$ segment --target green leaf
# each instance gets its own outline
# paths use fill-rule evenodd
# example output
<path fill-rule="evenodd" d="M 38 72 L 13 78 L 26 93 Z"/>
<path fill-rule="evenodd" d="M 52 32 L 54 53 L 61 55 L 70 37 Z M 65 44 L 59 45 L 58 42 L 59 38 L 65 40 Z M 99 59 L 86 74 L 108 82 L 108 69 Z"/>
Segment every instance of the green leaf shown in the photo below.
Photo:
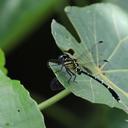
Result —
<path fill-rule="evenodd" d="M 127 8 L 128 1 L 126 0 L 103 0 L 104 2 L 108 2 L 119 6 L 120 7 L 125 11 L 128 13 L 128 6 Z"/>
<path fill-rule="evenodd" d="M 4 71 L 2 72 L 6 74 L 7 74 L 7 69 L 3 66 L 5 66 L 5 56 L 3 51 L 2 50 L 1 48 L 0 51 L 0 70 Z"/>
<path fill-rule="evenodd" d="M 16 80 L 12 80 L 4 75 L 0 70 L 0 127 L 3 128 L 45 128 L 43 116 L 42 116 L 40 111 L 39 110 L 35 101 L 31 98 L 29 94 L 26 90 L 20 83 L 20 82 Z"/>
<path fill-rule="evenodd" d="M 0 47 L 5 50 L 9 49 L 15 46 L 17 42 L 18 43 L 20 42 L 16 41 L 20 39 L 24 36 L 29 32 L 32 31 L 30 30 L 36 26 L 34 25 L 39 25 L 39 22 L 42 22 L 42 19 L 48 16 L 49 12 L 52 11 L 55 6 L 61 2 L 58 0 L 1 0 L 0 3 Z"/>
<path fill-rule="evenodd" d="M 95 75 L 101 80 L 102 80 L 118 94 L 121 100 L 119 104 L 115 99 L 114 99 L 108 90 L 99 83 L 87 76 L 83 75 L 77 75 L 76 82 L 71 81 L 68 85 L 69 76 L 64 70 L 58 72 L 62 66 L 58 66 L 50 62 L 51 67 L 58 79 L 64 87 L 68 88 L 73 93 L 77 96 L 90 101 L 94 103 L 100 103 L 105 104 L 111 107 L 116 107 L 128 112 L 128 73 L 128 55 L 127 57 L 128 51 L 127 49 L 128 45 L 128 18 L 126 14 L 121 9 L 116 6 L 109 4 L 96 4 L 90 6 L 81 8 L 77 7 L 66 7 L 65 11 L 79 36 L 81 41 L 77 42 L 75 38 L 61 25 L 54 21 L 52 23 L 52 33 L 55 39 L 57 45 L 63 52 L 71 49 L 76 53 L 72 56 L 76 57 L 79 64 L 83 65 L 91 71 Z M 89 50 L 99 41 L 103 40 L 104 44 L 102 49 L 97 47 L 97 48 L 94 54 L 91 54 Z M 104 58 L 108 60 L 108 63 L 100 63 L 100 60 Z"/>

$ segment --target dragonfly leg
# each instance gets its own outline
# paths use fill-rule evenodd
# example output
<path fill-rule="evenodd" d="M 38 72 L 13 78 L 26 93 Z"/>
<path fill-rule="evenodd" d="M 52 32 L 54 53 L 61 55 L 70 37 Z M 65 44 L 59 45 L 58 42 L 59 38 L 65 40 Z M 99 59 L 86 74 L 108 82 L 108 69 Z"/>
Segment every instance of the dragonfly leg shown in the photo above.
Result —
<path fill-rule="evenodd" d="M 66 69 L 66 70 L 70 77 L 68 81 L 69 84 L 71 80 L 74 75 L 73 82 L 75 82 L 76 76 L 76 74 L 71 71 L 72 70 Z"/>
<path fill-rule="evenodd" d="M 62 64 L 61 68 L 54 73 L 57 73 L 63 70 L 64 65 Z"/>

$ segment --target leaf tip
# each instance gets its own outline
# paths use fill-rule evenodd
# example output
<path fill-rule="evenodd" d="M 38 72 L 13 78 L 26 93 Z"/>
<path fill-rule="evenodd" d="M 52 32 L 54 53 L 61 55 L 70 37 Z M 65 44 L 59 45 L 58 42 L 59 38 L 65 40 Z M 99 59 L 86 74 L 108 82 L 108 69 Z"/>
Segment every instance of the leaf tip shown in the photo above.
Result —
<path fill-rule="evenodd" d="M 56 23 L 56 22 L 55 18 L 54 20 L 53 18 L 52 21 L 51 26 L 54 26 L 52 25 Z"/>
<path fill-rule="evenodd" d="M 53 29 L 56 25 L 57 23 L 55 19 L 53 19 L 51 23 L 51 27 L 52 31 Z"/>
<path fill-rule="evenodd" d="M 68 7 L 65 7 L 64 11 L 67 13 L 69 13 L 70 12 L 72 7 L 70 6 L 66 6 Z"/>
<path fill-rule="evenodd" d="M 51 23 L 51 31 L 54 36 L 54 29 L 56 25 L 56 20 L 54 18 Z"/>

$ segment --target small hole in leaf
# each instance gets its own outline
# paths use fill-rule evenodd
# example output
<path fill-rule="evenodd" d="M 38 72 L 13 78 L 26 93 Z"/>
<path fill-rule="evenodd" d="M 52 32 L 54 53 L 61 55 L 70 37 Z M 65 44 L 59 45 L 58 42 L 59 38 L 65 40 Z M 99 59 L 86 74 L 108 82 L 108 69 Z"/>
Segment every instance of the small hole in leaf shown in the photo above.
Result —
<path fill-rule="evenodd" d="M 10 124 L 8 122 L 4 125 L 9 126 Z"/>
<path fill-rule="evenodd" d="M 20 112 L 20 109 L 16 110 L 19 112 Z"/>
<path fill-rule="evenodd" d="M 103 43 L 102 39 L 101 41 L 100 39 L 99 43 Z"/>

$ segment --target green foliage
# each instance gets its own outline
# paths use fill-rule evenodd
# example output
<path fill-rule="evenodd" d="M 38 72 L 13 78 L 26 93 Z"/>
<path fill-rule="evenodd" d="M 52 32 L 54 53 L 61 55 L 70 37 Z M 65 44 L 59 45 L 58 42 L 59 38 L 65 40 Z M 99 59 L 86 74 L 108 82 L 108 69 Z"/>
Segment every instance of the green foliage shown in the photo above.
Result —
<path fill-rule="evenodd" d="M 3 128 L 29 128 L 27 127 L 36 128 L 34 127 L 41 128 L 45 128 L 43 117 L 40 112 L 35 101 L 32 99 L 31 98 L 29 94 L 26 90 L 20 83 L 20 82 L 16 80 L 12 80 L 4 74 L 3 73 L 2 71 L 6 71 L 2 69 L 4 69 L 5 59 L 2 50 L 0 50 L 0 127 Z"/>
<path fill-rule="evenodd" d="M 128 1 L 126 0 L 104 0 L 102 1 L 107 2 L 117 5 L 122 8 L 122 9 L 128 13 L 128 9 L 127 4 Z"/>
<path fill-rule="evenodd" d="M 15 80 L 11 80 L 10 78 L 6 76 L 7 72 L 7 69 L 3 66 L 5 66 L 5 57 L 3 52 L 0 48 L 0 127 L 4 128 L 8 127 L 9 128 L 30 128 L 28 127 L 35 128 L 45 128 L 45 126 L 43 116 L 39 110 L 39 109 L 36 102 L 31 98 L 27 90 L 21 85 L 19 81 Z M 16 41 L 20 39 L 34 27 L 40 23 L 38 22 L 49 14 L 45 12 L 50 12 L 51 7 L 52 7 L 59 3 L 57 0 L 37 0 L 39 1 L 30 0 L 26 1 L 22 0 L 1 0 L 0 3 L 0 13 L 1 17 L 0 24 L 0 47 L 6 50 L 11 48 L 15 46 Z"/>
<path fill-rule="evenodd" d="M 116 6 L 109 4 L 97 4 L 86 7 L 82 8 L 74 7 L 66 7 L 65 11 L 79 36 L 81 41 L 77 42 L 75 38 L 62 26 L 54 21 L 52 23 L 52 33 L 55 39 L 58 46 L 63 52 L 71 49 L 75 52 L 74 56 L 78 59 L 79 63 L 80 63 L 89 69 L 95 74 L 98 74 L 99 79 L 103 80 L 103 81 L 117 92 L 120 97 L 121 101 L 120 103 L 113 99 L 112 95 L 108 92 L 109 91 L 96 81 L 91 79 L 87 76 L 82 75 L 78 75 L 76 81 L 78 82 L 71 82 L 68 85 L 68 75 L 65 71 L 59 72 L 55 72 L 61 68 L 54 65 L 53 67 L 51 63 L 51 68 L 52 68 L 59 81 L 61 82 L 63 86 L 67 88 L 73 93 L 77 96 L 82 97 L 80 98 L 86 99 L 94 103 L 100 103 L 105 104 L 111 107 L 116 107 L 128 112 L 128 95 L 127 91 L 128 91 L 127 85 L 128 77 L 128 72 L 127 68 L 128 62 L 127 49 L 128 45 L 127 40 L 128 42 L 128 33 L 127 29 L 128 25 L 128 16 L 121 9 Z M 100 40 L 104 41 L 104 49 L 97 49 L 95 54 L 90 55 L 89 49 L 94 45 Z M 109 63 L 100 64 L 100 59 L 100 55 L 109 61 Z M 89 65 L 86 63 L 91 62 Z M 111 14 L 110 12 L 111 9 Z"/>
<path fill-rule="evenodd" d="M 116 107 L 128 112 L 128 92 L 127 83 L 128 79 L 127 68 L 128 63 L 127 50 L 128 30 L 127 32 L 128 22 L 128 16 L 124 11 L 117 7 L 110 4 L 98 4 L 83 8 L 73 7 L 67 7 L 65 11 L 79 36 L 81 41 L 79 42 L 61 25 L 54 21 L 52 23 L 52 33 L 54 37 L 59 48 L 63 51 L 71 49 L 75 52 L 74 56 L 78 59 L 78 62 L 85 66 L 89 69 L 101 79 L 117 92 L 121 99 L 121 103 L 117 103 L 113 98 L 106 88 L 105 88 L 99 83 L 94 80 L 90 79 L 88 76 L 80 75 L 77 76 L 76 82 L 70 82 L 70 86 L 68 83 L 68 75 L 65 71 L 59 72 L 55 71 L 60 69 L 60 66 L 53 66 L 51 62 L 50 64 L 51 67 L 58 79 L 66 89 L 58 94 L 37 106 L 37 104 L 30 96 L 28 92 L 22 85 L 19 81 L 10 79 L 7 75 L 7 69 L 3 66 L 5 66 L 5 57 L 3 52 L 0 48 L 0 127 L 5 128 L 45 128 L 43 116 L 39 110 L 39 109 L 44 109 L 63 98 L 71 92 L 77 96 L 90 101 L 94 103 L 100 103 L 105 104 L 111 107 Z M 15 43 L 25 35 L 33 28 L 38 25 L 42 18 L 46 17 L 49 12 L 56 6 L 60 1 L 58 0 L 26 0 L 0 0 L 0 12 L 1 16 L 0 25 L 0 47 L 6 49 L 4 50 L 10 49 L 15 46 Z M 67 114 L 68 115 L 67 121 L 69 126 L 73 125 L 68 118 L 75 120 L 74 126 L 76 126 L 76 124 L 83 128 L 86 123 L 93 120 L 88 118 L 88 122 L 83 121 Z M 89 49 L 96 43 L 101 40 L 105 41 L 104 42 L 104 49 L 97 49 L 95 55 L 90 55 Z M 122 126 L 127 127 L 127 116 L 123 113 L 120 117 L 118 122 L 115 121 L 110 127 L 118 127 L 118 123 L 122 122 Z M 103 58 L 109 60 L 109 63 L 104 63 L 100 64 L 100 58 L 102 61 Z M 96 127 L 95 123 L 89 122 L 90 127 Z M 114 117 L 108 115 L 109 122 L 112 121 L 111 117 L 114 118 Z M 122 6 L 127 4 L 121 4 Z M 120 119 L 124 120 L 121 122 Z M 78 122 L 81 124 L 80 126 Z M 88 64 L 86 63 L 91 62 Z"/>
<path fill-rule="evenodd" d="M 60 3 L 60 1 L 58 0 L 26 0 L 28 1 L 22 0 L 1 0 L 0 3 L 0 14 L 1 18 L 0 23 L 0 47 L 5 50 L 9 50 L 19 43 L 18 40 L 22 38 L 24 36 L 33 28 L 38 25 L 46 17 L 51 13 L 54 7 Z M 19 127 L 26 128 L 30 127 L 37 128 L 43 128 L 45 127 L 43 117 L 40 112 L 36 103 L 31 98 L 28 93 L 20 83 L 19 81 L 13 80 L 12 80 L 3 74 L 7 74 L 7 71 L 5 67 L 5 57 L 3 52 L 0 48 L 0 96 L 1 94 L 0 101 L 0 114 L 0 127 L 17 128 L 21 128 Z"/>
<path fill-rule="evenodd" d="M 2 72 L 6 74 L 7 74 L 7 69 L 3 66 L 5 66 L 5 57 L 4 53 L 0 48 L 0 70 L 4 71 Z"/>
<path fill-rule="evenodd" d="M 1 0 L 0 3 L 0 47 L 3 49 L 8 50 L 12 48 L 18 43 L 19 43 L 18 40 L 22 38 L 24 36 L 33 28 L 39 24 L 41 20 L 48 16 L 48 15 L 53 9 L 56 5 L 60 3 L 60 1 L 58 0 Z"/>
<path fill-rule="evenodd" d="M 45 128 L 43 117 L 40 112 L 35 101 L 31 99 L 30 95 L 29 94 L 26 90 L 20 83 L 20 82 L 16 80 L 12 80 L 4 74 L 3 73 L 3 72 L 6 73 L 6 69 L 4 68 L 5 62 L 5 58 L 4 54 L 2 50 L 0 50 L 0 114 L 0 127 L 5 128 L 3 127 L 14 128 L 27 128 L 29 127 L 34 128 L 36 127 L 41 128 Z"/>
<path fill-rule="evenodd" d="M 5 128 L 5 127 L 12 128 L 30 128 L 28 127 L 35 128 L 45 128 L 43 118 L 40 112 L 37 107 L 37 104 L 30 98 L 29 94 L 20 83 L 20 82 L 16 80 L 12 80 L 0 72 L 0 114 L 0 127 Z"/>

